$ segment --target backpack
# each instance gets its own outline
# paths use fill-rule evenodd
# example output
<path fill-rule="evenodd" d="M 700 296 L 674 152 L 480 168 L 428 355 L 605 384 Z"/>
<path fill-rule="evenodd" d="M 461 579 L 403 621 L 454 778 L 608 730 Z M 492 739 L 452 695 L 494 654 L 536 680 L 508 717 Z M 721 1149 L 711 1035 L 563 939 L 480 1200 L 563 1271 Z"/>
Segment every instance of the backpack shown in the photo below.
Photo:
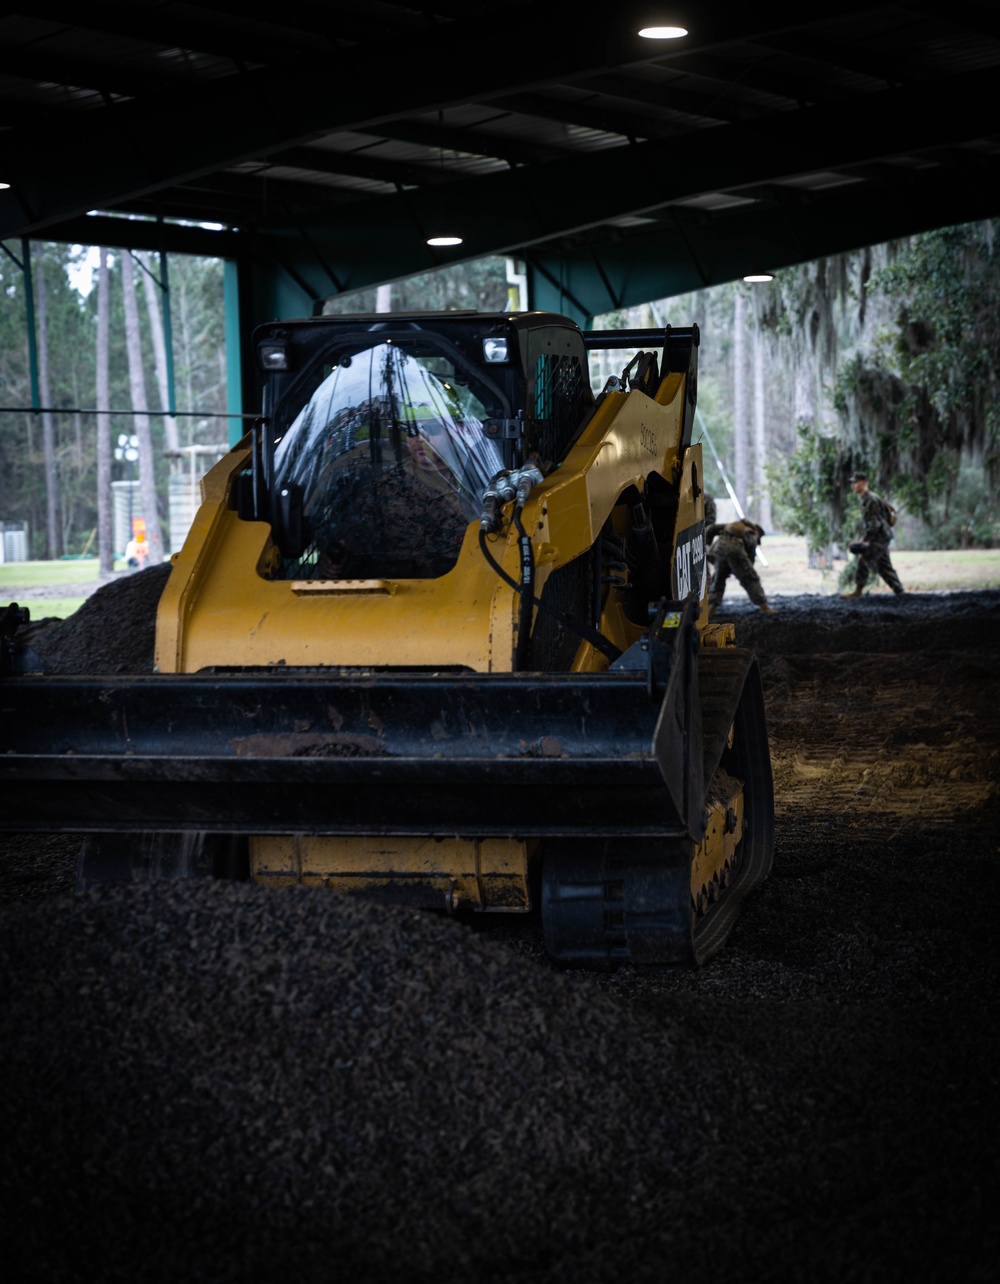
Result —
<path fill-rule="evenodd" d="M 894 527 L 897 522 L 897 512 L 893 505 L 882 499 L 882 503 L 885 510 L 886 519 L 890 527 Z"/>

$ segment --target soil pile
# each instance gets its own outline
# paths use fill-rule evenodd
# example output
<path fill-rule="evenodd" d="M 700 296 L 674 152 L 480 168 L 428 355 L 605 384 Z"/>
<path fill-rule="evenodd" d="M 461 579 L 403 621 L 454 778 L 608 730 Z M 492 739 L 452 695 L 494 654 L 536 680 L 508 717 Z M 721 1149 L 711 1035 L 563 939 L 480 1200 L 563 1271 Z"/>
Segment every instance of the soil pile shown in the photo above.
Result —
<path fill-rule="evenodd" d="M 156 608 L 170 572 L 170 563 L 164 563 L 110 582 L 91 595 L 74 614 L 64 620 L 48 617 L 34 620 L 18 634 L 18 644 L 31 655 L 33 663 L 26 666 L 55 674 L 141 674 L 153 671 Z"/>
<path fill-rule="evenodd" d="M 998 684 L 1000 593 L 850 603 L 778 598 L 779 617 L 734 607 L 721 612 L 760 653 L 773 743 L 778 818 L 774 874 L 749 904 L 722 954 L 706 968 L 593 974 L 551 968 L 532 919 L 461 922 L 306 890 L 267 891 L 228 883 L 155 883 L 80 894 L 70 891 L 75 841 L 4 839 L 0 956 L 4 1038 L 0 1122 L 6 1140 L 0 1182 L 5 1254 L 18 1279 L 81 1281 L 418 1281 L 523 1284 L 677 1280 L 984 1281 L 997 1278 L 996 1029 L 990 1018 L 996 987 Z"/>

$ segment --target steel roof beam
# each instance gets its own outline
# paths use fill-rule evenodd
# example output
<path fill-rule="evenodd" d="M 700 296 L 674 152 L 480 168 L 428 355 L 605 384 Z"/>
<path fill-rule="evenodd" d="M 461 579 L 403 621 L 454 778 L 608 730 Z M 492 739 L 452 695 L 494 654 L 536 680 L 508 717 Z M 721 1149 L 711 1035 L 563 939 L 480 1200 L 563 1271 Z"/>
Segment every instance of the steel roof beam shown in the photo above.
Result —
<path fill-rule="evenodd" d="M 363 130 L 365 126 L 546 85 L 576 82 L 611 66 L 671 63 L 671 56 L 651 51 L 633 32 L 646 8 L 634 3 L 619 5 L 613 30 L 581 18 L 579 5 L 559 2 L 507 6 L 505 14 L 520 9 L 530 15 L 531 40 L 525 41 L 523 23 L 471 18 L 423 31 L 309 58 L 297 57 L 290 66 L 257 68 L 224 78 L 185 82 L 172 91 L 84 113 L 60 113 L 57 121 L 35 129 L 16 128 L 0 135 L 0 171 L 17 189 L 17 201 L 0 202 L 0 238 L 33 233 L 75 214 L 127 200 L 269 152 L 301 144 L 338 129 Z M 765 1 L 725 18 L 707 8 L 691 26 L 701 34 L 686 43 L 700 50 L 790 27 L 788 5 Z M 72 6 L 40 0 L 30 14 L 50 18 L 58 13 L 74 27 L 131 16 L 130 34 L 148 20 L 148 34 L 162 44 L 168 32 L 184 45 L 184 34 L 163 24 L 164 11 L 114 5 Z M 877 6 L 846 1 L 824 4 L 816 0 L 812 17 L 836 16 Z M 142 161 L 122 164 L 119 154 L 123 138 L 142 145 Z M 39 154 L 48 158 L 43 170 L 36 165 Z M 329 91 L 335 73 L 336 94 Z"/>
<path fill-rule="evenodd" d="M 396 258 L 391 276 L 424 270 L 430 256 L 419 233 L 433 223 L 444 199 L 449 211 L 471 211 L 462 228 L 466 238 L 459 253 L 438 253 L 431 261 L 439 263 L 502 253 L 629 216 L 642 215 L 702 194 L 779 183 L 802 173 L 829 170 L 850 173 L 866 163 L 884 163 L 887 157 L 959 145 L 970 139 L 993 108 L 995 78 L 992 70 L 946 79 L 935 111 L 927 114 L 923 87 L 864 95 L 848 103 L 774 115 L 758 123 L 696 131 L 668 142 L 650 141 L 609 152 L 455 181 L 432 193 L 417 190 L 392 198 L 365 200 L 343 210 L 328 237 L 344 247 L 344 277 L 352 286 L 372 280 L 364 265 L 367 257 L 377 258 L 382 270 Z M 595 165 L 604 177 L 614 172 L 614 180 L 595 182 Z M 991 196 L 994 208 L 1000 210 L 1000 196 Z"/>

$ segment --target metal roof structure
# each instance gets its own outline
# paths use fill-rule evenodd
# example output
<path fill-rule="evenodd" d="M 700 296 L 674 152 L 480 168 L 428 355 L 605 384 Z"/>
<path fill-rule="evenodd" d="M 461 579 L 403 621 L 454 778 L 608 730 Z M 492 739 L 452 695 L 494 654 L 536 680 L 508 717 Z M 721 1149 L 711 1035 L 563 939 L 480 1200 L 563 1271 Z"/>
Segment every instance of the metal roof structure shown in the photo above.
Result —
<path fill-rule="evenodd" d="M 534 306 L 560 310 L 581 320 L 615 307 L 686 291 L 931 228 L 992 216 L 1000 211 L 1000 5 L 991 0 L 777 3 L 631 3 L 587 7 L 558 0 L 299 0 L 278 10 L 229 0 L 15 0 L 0 13 L 0 181 L 0 241 L 28 238 L 218 255 L 241 265 L 254 318 L 308 314 L 323 298 L 494 253 L 525 262 Z M 683 39 L 650 41 L 636 34 L 651 19 L 686 26 Z M 434 232 L 462 236 L 461 246 L 435 249 L 426 243 Z"/>

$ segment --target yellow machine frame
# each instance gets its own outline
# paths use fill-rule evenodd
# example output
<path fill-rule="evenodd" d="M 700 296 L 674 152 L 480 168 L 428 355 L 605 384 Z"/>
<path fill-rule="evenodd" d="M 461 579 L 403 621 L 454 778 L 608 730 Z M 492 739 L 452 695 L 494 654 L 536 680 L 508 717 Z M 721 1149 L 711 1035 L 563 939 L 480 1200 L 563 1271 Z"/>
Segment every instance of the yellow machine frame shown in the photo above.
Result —
<path fill-rule="evenodd" d="M 231 502 L 232 481 L 249 462 L 250 444 L 247 438 L 203 478 L 203 502 L 162 597 L 157 617 L 156 662 L 159 672 L 195 672 L 209 666 L 461 667 L 480 672 L 510 671 L 517 642 L 519 596 L 486 562 L 479 549 L 477 523 L 470 523 L 455 567 L 441 578 L 422 580 L 282 580 L 271 578 L 279 560 L 268 523 L 240 520 Z M 643 496 L 653 471 L 679 489 L 675 530 L 684 530 L 704 519 L 701 445 L 681 449 L 686 386 L 684 373 L 667 375 L 653 398 L 639 391 L 608 392 L 563 462 L 532 492 L 521 519 L 533 542 L 539 596 L 550 573 L 589 551 L 630 486 Z M 311 835 L 265 836 L 251 838 L 251 870 L 256 881 L 273 885 L 292 882 L 368 891 L 414 885 L 440 892 L 451 907 L 517 911 L 531 907 L 530 863 L 538 843 L 524 839 L 341 838 Z M 739 796 L 714 805 L 692 867 L 692 905 L 696 910 L 723 883 L 739 837 L 731 817 L 743 814 Z M 601 633 L 623 651 L 642 637 L 648 626 L 625 615 L 622 586 L 607 591 L 600 620 Z M 698 622 L 704 646 L 732 643 L 732 626 L 709 626 L 703 585 Z M 571 668 L 579 673 L 606 669 L 607 656 L 583 640 Z M 517 541 L 509 532 L 494 554 L 513 579 L 518 571 Z"/>

